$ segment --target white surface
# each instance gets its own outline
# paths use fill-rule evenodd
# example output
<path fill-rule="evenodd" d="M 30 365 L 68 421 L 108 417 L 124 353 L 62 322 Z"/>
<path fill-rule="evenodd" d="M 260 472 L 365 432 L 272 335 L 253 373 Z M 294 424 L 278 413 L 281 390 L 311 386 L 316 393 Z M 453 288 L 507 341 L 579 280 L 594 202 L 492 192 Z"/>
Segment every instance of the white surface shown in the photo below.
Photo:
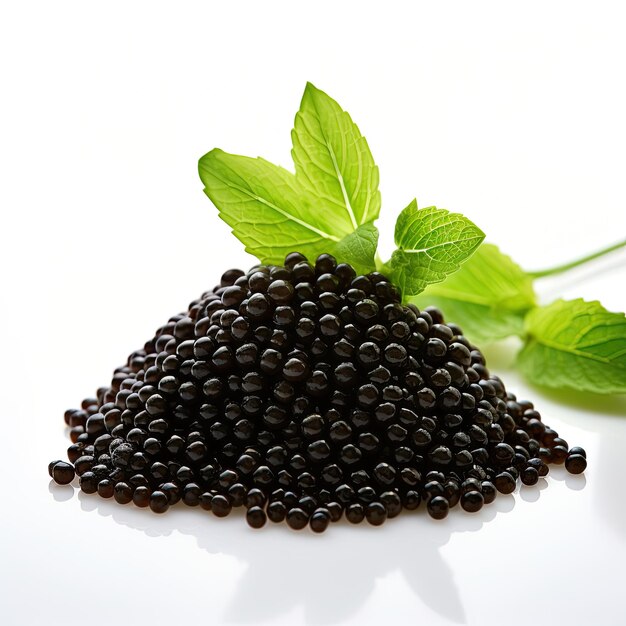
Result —
<path fill-rule="evenodd" d="M 623 493 L 626 401 L 530 390 L 510 369 L 507 349 L 489 350 L 490 364 L 514 392 L 533 398 L 547 420 L 571 443 L 586 447 L 590 464 L 585 479 L 557 471 L 539 488 L 525 488 L 472 516 L 456 510 L 442 523 L 408 513 L 378 529 L 336 525 L 321 537 L 273 526 L 256 533 L 235 515 L 221 521 L 199 510 L 175 510 L 162 517 L 48 484 L 47 462 L 65 455 L 62 411 L 109 380 L 110 372 L 167 317 L 216 282 L 225 266 L 251 263 L 203 194 L 196 172 L 197 158 L 214 146 L 289 164 L 290 128 L 306 79 L 328 91 L 349 110 L 367 137 L 381 172 L 384 215 L 381 226 L 388 250 L 395 215 L 416 194 L 421 205 L 435 204 L 466 213 L 509 253 L 530 269 L 551 265 L 624 237 L 626 222 L 624 184 L 626 134 L 623 65 L 626 54 L 623 3 L 529 2 L 396 3 L 318 2 L 313 3 L 7 2 L 0 9 L 0 204 L 4 223 L 0 230 L 2 354 L 0 361 L 1 414 L 0 617 L 1 625 L 114 624 L 451 624 L 625 624 L 624 591 L 626 507 Z M 538 286 L 546 299 L 559 295 L 598 298 L 615 310 L 626 309 L 625 254 L 618 254 L 591 268 Z"/>

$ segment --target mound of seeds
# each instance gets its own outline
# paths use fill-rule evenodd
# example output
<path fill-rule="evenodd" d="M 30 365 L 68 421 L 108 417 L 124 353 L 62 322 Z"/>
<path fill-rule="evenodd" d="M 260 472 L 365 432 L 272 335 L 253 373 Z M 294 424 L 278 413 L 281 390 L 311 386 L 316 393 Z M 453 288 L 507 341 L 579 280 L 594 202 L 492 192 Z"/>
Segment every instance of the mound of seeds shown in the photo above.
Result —
<path fill-rule="evenodd" d="M 442 520 L 457 503 L 470 513 L 493 501 L 498 493 L 513 493 L 518 480 L 531 486 L 548 473 L 548 463 L 564 463 L 571 473 L 581 473 L 587 465 L 583 448 L 568 448 L 567 442 L 546 426 L 530 401 L 518 401 L 486 367 L 484 357 L 455 324 L 445 324 L 440 310 L 402 306 L 397 288 L 379 273 L 358 276 L 350 265 L 337 263 L 331 255 L 321 255 L 312 266 L 299 252 L 287 255 L 284 266 L 255 266 L 247 273 L 231 269 L 222 276 L 221 284 L 192 303 L 187 312 L 172 317 L 143 348 L 130 355 L 125 366 L 116 369 L 110 387 L 98 389 L 97 396 L 64 413 L 73 444 L 68 449 L 69 462 L 53 461 L 48 470 L 55 481 L 67 485 L 78 474 L 82 491 L 162 512 L 180 500 L 226 517 L 234 507 L 246 506 L 248 524 L 257 529 L 269 520 L 321 532 L 344 515 L 351 522 L 379 525 L 406 509 L 417 509 L 423 500 L 431 517 Z"/>

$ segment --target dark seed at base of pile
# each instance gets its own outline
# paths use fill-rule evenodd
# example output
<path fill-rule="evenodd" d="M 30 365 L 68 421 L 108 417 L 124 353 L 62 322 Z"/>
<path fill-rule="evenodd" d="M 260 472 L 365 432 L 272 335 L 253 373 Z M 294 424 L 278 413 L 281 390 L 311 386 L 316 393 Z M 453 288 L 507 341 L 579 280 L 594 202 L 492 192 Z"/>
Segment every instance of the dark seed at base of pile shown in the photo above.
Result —
<path fill-rule="evenodd" d="M 397 288 L 379 273 L 358 276 L 351 266 L 337 263 L 331 255 L 320 255 L 313 266 L 299 253 L 291 253 L 283 266 L 256 266 L 247 273 L 229 269 L 218 286 L 191 304 L 187 312 L 173 317 L 114 374 L 110 385 L 63 416 L 70 429 L 69 462 L 52 461 L 48 472 L 57 483 L 67 484 L 78 474 L 81 490 L 162 513 L 180 500 L 224 518 L 236 507 L 246 506 L 248 524 L 254 528 L 285 521 L 290 528 L 322 532 L 345 513 L 348 522 L 378 525 L 424 502 L 431 517 L 442 520 L 456 504 L 471 513 L 494 501 L 497 493 L 511 494 L 519 481 L 531 486 L 548 473 L 548 463 L 564 463 L 568 472 L 581 473 L 587 465 L 583 448 L 572 448 L 544 423 L 532 404 L 507 393 L 501 380 L 488 372 L 483 355 L 454 324 L 446 324 L 439 309 L 402 306 Z"/>
<path fill-rule="evenodd" d="M 58 484 L 65 485 L 70 483 L 75 478 L 75 471 L 73 466 L 67 462 L 57 461 L 49 465 L 49 474 Z"/>

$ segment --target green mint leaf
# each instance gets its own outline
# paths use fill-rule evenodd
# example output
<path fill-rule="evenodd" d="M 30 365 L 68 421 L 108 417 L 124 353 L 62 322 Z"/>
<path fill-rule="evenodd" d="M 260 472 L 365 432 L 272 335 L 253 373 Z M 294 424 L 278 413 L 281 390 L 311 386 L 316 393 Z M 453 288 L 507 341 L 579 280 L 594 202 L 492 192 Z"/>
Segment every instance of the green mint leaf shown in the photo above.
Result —
<path fill-rule="evenodd" d="M 567 387 L 579 390 L 600 393 L 626 393 L 626 316 L 622 313 L 610 313 L 597 301 L 587 302 L 581 299 L 569 301 L 559 300 L 549 305 L 532 310 L 527 316 L 525 326 L 528 335 L 526 343 L 518 356 L 518 365 L 529 379 L 538 384 L 551 387 Z"/>
<path fill-rule="evenodd" d="M 357 272 L 365 274 L 374 271 L 376 267 L 375 260 L 375 256 L 379 234 L 377 229 L 372 223 L 368 223 L 361 226 L 356 230 L 345 237 L 338 243 L 335 251 L 335 255 L 339 262 L 346 262 L 351 264 Z"/>
<path fill-rule="evenodd" d="M 401 290 L 405 298 L 420 293 L 428 284 L 442 281 L 449 274 L 459 269 L 460 265 L 470 257 L 484 239 L 484 233 L 468 219 L 461 215 L 433 207 L 418 209 L 417 203 L 415 199 L 402 212 L 398 218 L 395 229 L 395 242 L 398 248 L 392 255 L 390 266 L 394 282 Z"/>
<path fill-rule="evenodd" d="M 256 256 L 264 263 L 282 263 L 287 253 L 298 250 L 312 259 L 324 252 L 332 253 L 336 244 L 341 239 L 323 224 L 310 196 L 300 188 L 293 174 L 260 158 L 255 159 L 226 153 L 217 148 L 202 157 L 199 162 L 199 175 L 205 186 L 205 192 L 218 209 L 221 217 L 232 228 L 235 235 L 245 246 L 247 251 Z"/>
<path fill-rule="evenodd" d="M 479 247 L 471 258 L 463 264 L 458 271 L 450 275 L 442 282 L 429 285 L 419 296 L 410 299 L 419 307 L 424 308 L 430 305 L 439 307 L 444 313 L 448 321 L 458 324 L 469 339 L 479 344 L 504 338 L 513 335 L 522 335 L 524 330 L 524 317 L 527 311 L 535 306 L 536 299 L 531 278 L 508 256 L 504 254 L 494 244 L 484 244 Z"/>
<path fill-rule="evenodd" d="M 325 223 L 335 231 L 345 235 L 357 229 L 359 225 L 378 219 L 381 206 L 381 198 L 378 190 L 379 174 L 366 140 L 346 112 L 329 96 L 308 82 L 305 90 L 292 132 L 292 153 L 298 181 L 307 191 L 321 200 L 323 206 L 319 208 Z"/>

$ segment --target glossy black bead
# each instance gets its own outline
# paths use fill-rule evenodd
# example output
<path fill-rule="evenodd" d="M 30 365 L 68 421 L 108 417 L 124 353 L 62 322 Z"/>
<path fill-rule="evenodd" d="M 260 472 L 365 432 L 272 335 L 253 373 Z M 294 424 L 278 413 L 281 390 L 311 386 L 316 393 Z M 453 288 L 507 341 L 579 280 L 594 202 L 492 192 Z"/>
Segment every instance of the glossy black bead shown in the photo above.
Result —
<path fill-rule="evenodd" d="M 75 474 L 74 467 L 70 464 L 63 461 L 56 461 L 49 470 L 49 472 L 54 481 L 58 484 L 63 485 L 69 484 L 74 478 Z"/>
<path fill-rule="evenodd" d="M 97 487 L 97 492 L 99 496 L 105 498 L 109 498 L 113 497 L 114 493 L 114 482 L 107 478 L 106 478 L 99 481 Z"/>
<path fill-rule="evenodd" d="M 436 496 L 428 501 L 427 506 L 427 510 L 430 516 L 434 519 L 440 520 L 445 518 L 448 514 L 449 510 L 449 502 L 445 497 L 441 496 Z"/>
<path fill-rule="evenodd" d="M 372 502 L 367 504 L 365 508 L 365 518 L 371 525 L 378 526 L 384 523 L 387 518 L 387 510 L 382 502 Z"/>
<path fill-rule="evenodd" d="M 284 379 L 290 382 L 300 382 L 307 378 L 310 370 L 308 364 L 301 359 L 297 358 L 290 358 L 285 364 L 282 371 Z"/>
<path fill-rule="evenodd" d="M 489 504 L 494 501 L 497 495 L 497 491 L 495 485 L 490 481 L 482 481 L 481 484 L 481 492 L 483 496 L 484 502 L 485 504 Z"/>
<path fill-rule="evenodd" d="M 181 491 L 178 485 L 172 482 L 167 482 L 160 485 L 159 490 L 167 496 L 168 501 L 169 505 L 176 504 L 181 498 Z"/>
<path fill-rule="evenodd" d="M 149 503 L 150 508 L 153 512 L 158 513 L 163 513 L 167 511 L 170 505 L 168 496 L 164 492 L 160 490 L 156 490 L 150 494 Z"/>
<path fill-rule="evenodd" d="M 461 496 L 461 490 L 457 480 L 452 479 L 444 482 L 444 489 L 443 496 L 448 500 L 450 508 L 454 507 L 458 502 Z"/>
<path fill-rule="evenodd" d="M 135 488 L 133 495 L 133 503 L 137 506 L 143 508 L 148 507 L 151 493 L 150 489 L 146 486 L 139 486 Z"/>
<path fill-rule="evenodd" d="M 246 511 L 246 520 L 249 526 L 253 528 L 258 529 L 264 526 L 267 520 L 267 517 L 265 512 L 261 507 L 257 506 L 253 506 Z"/>
<path fill-rule="evenodd" d="M 387 514 L 387 518 L 391 519 L 399 515 L 402 509 L 402 501 L 398 493 L 394 491 L 388 491 L 380 494 L 380 500 L 385 507 Z"/>
<path fill-rule="evenodd" d="M 523 468 L 520 473 L 520 479 L 524 485 L 533 485 L 537 484 L 539 478 L 539 474 L 536 468 L 529 466 Z"/>
<path fill-rule="evenodd" d="M 218 517 L 224 517 L 230 514 L 232 506 L 229 500 L 226 496 L 218 494 L 214 496 L 211 500 L 211 511 Z"/>
<path fill-rule="evenodd" d="M 558 464 L 563 464 L 568 457 L 568 451 L 567 447 L 561 445 L 557 445 L 551 449 L 551 462 Z"/>
<path fill-rule="evenodd" d="M 582 455 L 585 459 L 587 455 L 585 450 L 581 447 L 575 446 L 569 449 L 569 455 Z"/>
<path fill-rule="evenodd" d="M 444 486 L 441 482 L 432 480 L 425 483 L 423 487 L 424 496 L 427 501 L 435 497 L 442 496 L 444 495 Z"/>
<path fill-rule="evenodd" d="M 404 492 L 402 496 L 402 502 L 404 507 L 408 510 L 413 510 L 418 508 L 422 500 L 420 492 L 414 489 L 409 489 Z"/>
<path fill-rule="evenodd" d="M 565 461 L 565 466 L 567 471 L 572 474 L 578 474 L 583 473 L 587 466 L 586 456 L 582 454 L 578 453 L 573 453 L 576 448 L 572 448 Z M 583 449 L 577 448 L 581 450 Z"/>
<path fill-rule="evenodd" d="M 378 317 L 379 307 L 377 303 L 371 299 L 365 298 L 354 305 L 354 315 L 357 322 L 361 324 L 371 324 Z"/>
<path fill-rule="evenodd" d="M 316 533 L 322 533 L 327 529 L 330 522 L 331 518 L 330 514 L 328 510 L 324 508 L 319 508 L 314 510 L 311 516 L 309 523 L 312 531 Z"/>
<path fill-rule="evenodd" d="M 289 510 L 286 516 L 287 523 L 292 529 L 296 530 L 300 530 L 306 527 L 309 521 L 309 515 L 305 511 L 298 507 L 294 507 Z"/>
<path fill-rule="evenodd" d="M 126 504 L 131 502 L 133 498 L 133 490 L 130 485 L 125 482 L 118 482 L 114 485 L 113 492 L 113 496 L 116 501 L 120 504 Z"/>
<path fill-rule="evenodd" d="M 182 496 L 182 502 L 188 506 L 199 506 L 202 493 L 202 489 L 195 483 L 192 482 L 185 485 L 183 489 Z"/>
<path fill-rule="evenodd" d="M 277 523 L 279 523 L 285 520 L 287 513 L 287 509 L 284 503 L 280 501 L 276 501 L 270 503 L 267 508 L 267 516 L 270 521 Z"/>
<path fill-rule="evenodd" d="M 475 512 L 479 511 L 482 507 L 484 503 L 484 498 L 481 492 L 476 490 L 467 491 L 461 495 L 460 502 L 463 509 L 468 512 Z"/>
<path fill-rule="evenodd" d="M 495 476 L 493 483 L 498 491 L 504 494 L 508 494 L 512 493 L 515 489 L 516 485 L 516 481 L 510 473 L 505 471 L 506 472 L 502 472 Z"/>

